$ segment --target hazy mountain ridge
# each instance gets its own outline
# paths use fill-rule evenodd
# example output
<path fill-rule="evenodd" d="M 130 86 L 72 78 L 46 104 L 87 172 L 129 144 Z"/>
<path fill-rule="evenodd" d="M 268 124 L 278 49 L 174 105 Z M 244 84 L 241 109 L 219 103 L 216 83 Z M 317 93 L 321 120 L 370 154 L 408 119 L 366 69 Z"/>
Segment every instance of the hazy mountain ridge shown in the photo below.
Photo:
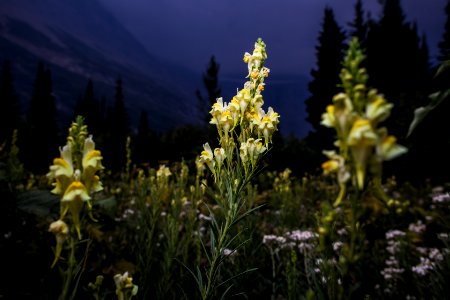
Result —
<path fill-rule="evenodd" d="M 192 105 L 195 100 L 194 87 L 190 91 L 184 87 L 192 83 L 182 80 L 176 70 L 170 70 L 151 56 L 140 43 L 117 22 L 100 4 L 93 0 L 71 1 L 43 0 L 44 1 L 17 0 L 11 1 L 7 0 L 0 3 L 0 44 L 2 49 L 0 59 L 10 59 L 12 66 L 15 86 L 24 104 L 29 100 L 38 61 L 43 60 L 52 70 L 54 92 L 60 109 L 63 113 L 70 114 L 76 98 L 84 91 L 88 78 L 93 79 L 95 92 L 97 97 L 105 96 L 110 103 L 113 99 L 115 81 L 118 76 L 122 77 L 127 105 L 132 119 L 137 117 L 140 110 L 145 108 L 149 113 L 151 125 L 154 129 L 164 130 L 177 125 L 196 122 L 196 112 Z"/>
<path fill-rule="evenodd" d="M 194 90 L 199 89 L 205 94 L 200 74 L 154 57 L 148 51 L 113 15 L 96 0 L 81 0 L 77 1 L 61 0 L 3 0 L 0 4 L 0 60 L 7 59 L 11 60 L 14 83 L 22 103 L 26 106 L 31 97 L 37 65 L 40 60 L 44 61 L 52 70 L 53 86 L 61 121 L 68 122 L 72 116 L 74 103 L 78 97 L 84 93 L 88 78 L 93 80 L 95 96 L 99 99 L 104 96 L 110 105 L 113 101 L 115 82 L 118 76 L 122 77 L 126 104 L 131 118 L 135 126 L 141 109 L 148 110 L 151 128 L 158 130 L 166 130 L 186 123 L 195 124 L 198 120 L 197 101 Z M 308 78 L 300 75 L 283 75 L 272 73 L 268 79 L 265 94 L 266 107 L 271 106 L 281 114 L 280 127 L 283 134 L 293 134 L 299 137 L 306 135 L 304 102 Z M 242 74 L 219 74 L 224 99 L 231 99 L 237 88 L 242 88 L 245 78 L 246 68 L 243 64 Z"/>

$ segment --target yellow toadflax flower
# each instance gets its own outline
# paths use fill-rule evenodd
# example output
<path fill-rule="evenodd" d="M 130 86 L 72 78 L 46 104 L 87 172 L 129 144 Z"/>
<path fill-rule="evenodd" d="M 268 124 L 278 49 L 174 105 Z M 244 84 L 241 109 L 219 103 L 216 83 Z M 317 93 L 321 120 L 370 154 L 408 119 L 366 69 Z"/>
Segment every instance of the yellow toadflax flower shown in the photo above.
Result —
<path fill-rule="evenodd" d="M 387 134 L 387 129 L 383 128 L 379 130 L 379 142 L 376 148 L 376 153 L 380 161 L 390 160 L 399 156 L 407 152 L 407 148 L 396 143 L 397 137 Z"/>
<path fill-rule="evenodd" d="M 86 204 L 89 213 L 92 208 L 91 199 L 91 195 L 103 189 L 101 181 L 97 173 L 103 169 L 101 152 L 95 149 L 95 144 L 91 136 L 87 137 L 87 131 L 85 126 L 81 117 L 79 117 L 69 130 L 69 136 L 67 139 L 67 143 L 60 151 L 60 157 L 54 159 L 53 164 L 49 168 L 47 176 L 55 188 L 50 192 L 60 195 L 60 222 L 53 222 L 49 231 L 55 232 L 59 232 L 61 228 L 64 218 L 69 214 L 79 239 L 81 239 L 81 231 L 80 216 Z M 54 265 L 60 256 L 58 252 L 55 259 Z M 61 246 L 57 243 L 57 250 Z M 57 242 L 61 242 L 57 236 Z"/>
<path fill-rule="evenodd" d="M 356 170 L 357 182 L 359 188 L 362 189 L 364 186 L 364 181 L 366 169 L 367 160 L 377 142 L 378 136 L 374 131 L 369 120 L 362 118 L 358 118 L 354 123 L 349 134 L 348 138 L 347 143 L 350 147 L 352 152 L 352 156 L 354 160 Z"/>
<path fill-rule="evenodd" d="M 57 242 L 55 252 L 55 257 L 51 267 L 53 268 L 57 261 L 58 261 L 61 254 L 62 248 L 64 243 L 67 239 L 69 234 L 69 229 L 67 225 L 64 221 L 60 220 L 51 223 L 48 231 L 54 234 Z"/>
<path fill-rule="evenodd" d="M 376 89 L 372 89 L 368 94 L 368 102 L 366 106 L 366 117 L 371 120 L 373 124 L 377 124 L 383 121 L 388 117 L 393 106 L 393 104 L 386 101 L 383 95 L 377 93 Z"/>

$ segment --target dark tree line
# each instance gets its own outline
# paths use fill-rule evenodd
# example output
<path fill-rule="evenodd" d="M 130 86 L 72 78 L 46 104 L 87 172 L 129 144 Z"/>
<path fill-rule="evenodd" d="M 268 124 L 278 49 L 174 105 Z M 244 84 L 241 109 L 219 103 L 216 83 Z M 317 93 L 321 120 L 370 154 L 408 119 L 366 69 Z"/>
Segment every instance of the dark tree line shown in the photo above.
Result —
<path fill-rule="evenodd" d="M 366 12 L 362 0 L 355 0 L 353 20 L 345 28 L 338 25 L 331 7 L 325 7 L 316 47 L 316 66 L 311 72 L 312 79 L 308 86 L 310 96 L 305 101 L 309 122 L 313 129 L 306 138 L 299 140 L 294 137 L 285 137 L 278 133 L 274 138 L 274 146 L 268 157 L 271 161 L 270 167 L 276 169 L 291 168 L 299 177 L 305 173 L 317 173 L 324 158 L 322 150 L 333 149 L 334 132 L 320 124 L 322 114 L 334 95 L 340 91 L 338 75 L 348 39 L 356 35 L 366 51 L 367 57 L 364 63 L 369 75 L 369 86 L 376 88 L 395 106 L 385 124 L 401 143 L 409 148 L 408 154 L 386 164 L 386 176 L 395 175 L 406 180 L 433 178 L 450 181 L 448 172 L 450 160 L 445 157 L 450 151 L 450 136 L 443 130 L 448 127 L 447 116 L 450 111 L 450 101 L 443 101 L 418 128 L 411 136 L 407 136 L 408 128 L 414 116 L 415 109 L 428 104 L 430 93 L 450 88 L 450 71 L 442 72 L 438 77 L 434 77 L 438 66 L 450 58 L 450 0 L 445 9 L 447 20 L 439 47 L 438 65 L 430 65 L 427 42 L 425 35 L 420 35 L 414 22 L 407 21 L 399 0 L 381 0 L 382 9 L 380 17 L 374 18 Z M 136 131 L 132 129 L 126 107 L 127 101 L 121 76 L 116 81 L 114 98 L 110 106 L 104 97 L 97 98 L 93 81 L 89 79 L 83 94 L 79 96 L 74 108 L 74 115 L 84 115 L 90 131 L 103 154 L 107 168 L 113 172 L 121 172 L 126 164 L 126 139 L 130 136 L 133 164 L 155 166 L 160 162 L 194 159 L 205 140 L 212 141 L 215 137 L 214 127 L 208 124 L 210 119 L 209 110 L 221 93 L 218 77 L 220 66 L 212 55 L 202 76 L 205 92 L 196 91 L 201 117 L 204 121 L 202 126 L 188 125 L 162 133 L 156 131 L 149 127 L 149 120 L 152 116 L 145 111 L 141 111 Z M 27 169 L 33 172 L 46 172 L 52 158 L 58 154 L 58 146 L 65 142 L 67 123 L 61 130 L 52 89 L 51 72 L 43 63 L 39 63 L 28 112 L 20 111 L 21 106 L 13 85 L 13 65 L 6 60 L 2 66 L 0 82 L 0 141 L 9 143 L 14 129 L 19 129 L 20 153 Z"/>
<path fill-rule="evenodd" d="M 450 180 L 449 175 L 444 172 L 434 172 L 440 165 L 439 160 L 450 162 L 443 156 L 444 152 L 449 153 L 450 136 L 443 137 L 442 130 L 445 126 L 445 114 L 450 112 L 448 101 L 427 120 L 413 137 L 407 137 L 408 129 L 414 117 L 414 110 L 429 103 L 429 95 L 437 89 L 436 80 L 432 78 L 437 66 L 430 65 L 426 36 L 419 34 L 415 23 L 407 21 L 399 0 L 388 0 L 380 1 L 382 8 L 381 16 L 376 20 L 365 11 L 361 0 L 356 0 L 354 8 L 354 18 L 346 30 L 337 24 L 331 8 L 325 8 L 321 31 L 320 31 L 316 48 L 316 66 L 311 72 L 312 79 L 309 85 L 310 97 L 305 101 L 308 114 L 307 120 L 312 126 L 313 130 L 306 138 L 308 162 L 301 170 L 308 172 L 319 172 L 317 168 L 324 159 L 321 150 L 333 148 L 332 137 L 329 129 L 320 125 L 320 116 L 325 111 L 326 105 L 331 103 L 333 95 L 340 90 L 338 76 L 340 70 L 346 43 L 350 37 L 357 36 L 366 51 L 365 66 L 369 75 L 369 86 L 378 89 L 394 106 L 390 116 L 383 124 L 398 138 L 399 142 L 409 148 L 408 154 L 387 164 L 385 172 L 387 176 L 396 175 L 405 180 L 415 181 L 430 178 L 438 180 Z M 449 21 L 447 21 L 445 31 L 439 46 L 441 55 L 440 62 L 449 59 L 450 29 Z M 440 88 L 449 87 L 449 80 L 441 80 Z M 449 20 L 449 5 L 447 5 L 446 13 Z"/>

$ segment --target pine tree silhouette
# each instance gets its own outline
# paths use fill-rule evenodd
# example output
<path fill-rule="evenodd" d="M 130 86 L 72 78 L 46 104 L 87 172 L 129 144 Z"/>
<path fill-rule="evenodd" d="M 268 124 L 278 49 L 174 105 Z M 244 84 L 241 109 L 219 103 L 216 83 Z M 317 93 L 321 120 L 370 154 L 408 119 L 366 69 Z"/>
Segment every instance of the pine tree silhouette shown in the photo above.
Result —
<path fill-rule="evenodd" d="M 209 111 L 211 107 L 216 101 L 217 98 L 221 96 L 221 90 L 218 84 L 218 74 L 220 69 L 220 65 L 216 61 L 214 56 L 211 57 L 206 70 L 202 76 L 203 81 L 207 94 L 205 99 L 201 94 L 200 90 L 196 90 L 196 94 L 199 101 L 199 110 L 203 118 L 206 125 L 209 124 L 210 118 Z"/>
<path fill-rule="evenodd" d="M 125 105 L 122 81 L 121 77 L 119 76 L 116 81 L 114 103 L 108 115 L 107 120 L 109 131 L 107 139 L 105 142 L 105 162 L 113 172 L 119 172 L 123 170 L 126 164 L 127 155 L 126 152 L 126 142 L 130 133 L 129 126 L 130 128 L 128 113 Z"/>
<path fill-rule="evenodd" d="M 57 124 L 55 98 L 53 94 L 51 71 L 44 66 L 43 62 L 39 62 L 34 87 L 27 118 L 27 122 L 28 132 L 23 151 L 25 154 L 25 166 L 31 171 L 41 174 L 47 172 L 49 164 L 51 164 L 53 158 L 58 155 L 59 136 L 59 132 Z"/>
<path fill-rule="evenodd" d="M 20 106 L 19 99 L 14 88 L 12 75 L 11 72 L 11 66 L 9 60 L 4 60 L 2 67 L 0 76 L 0 144 L 6 141 L 10 141 L 14 129 L 19 129 L 20 123 Z"/>
<path fill-rule="evenodd" d="M 364 16 L 365 12 L 363 7 L 362 0 L 357 0 L 354 7 L 354 19 L 348 24 L 350 28 L 349 35 L 350 37 L 354 37 L 358 38 L 358 40 L 362 48 L 365 48 L 365 44 L 367 36 L 368 30 L 368 22 Z"/>
<path fill-rule="evenodd" d="M 333 96 L 341 90 L 338 86 L 339 80 L 339 74 L 341 70 L 341 64 L 345 47 L 345 35 L 343 31 L 337 23 L 335 19 L 333 10 L 327 6 L 324 11 L 322 26 L 318 39 L 318 44 L 316 47 L 316 68 L 311 71 L 312 80 L 308 85 L 310 96 L 305 102 L 308 115 L 307 120 L 312 126 L 314 131 L 309 134 L 306 139 L 311 148 L 317 152 L 317 161 L 311 162 L 316 167 L 323 158 L 322 151 L 333 147 L 334 134 L 330 129 L 325 127 L 320 124 L 322 115 L 325 111 L 327 105 L 331 103 Z"/>
<path fill-rule="evenodd" d="M 150 131 L 149 125 L 148 114 L 146 110 L 142 110 L 140 114 L 134 148 L 133 158 L 137 165 L 142 164 L 149 163 L 152 158 L 154 154 L 154 151 L 152 151 L 152 145 L 156 146 L 157 142 L 152 139 L 151 129 Z"/>
<path fill-rule="evenodd" d="M 88 126 L 89 132 L 96 136 L 101 134 L 101 130 L 102 124 L 102 120 L 100 112 L 100 106 L 95 96 L 94 89 L 94 85 L 92 79 L 89 79 L 86 87 L 84 95 L 80 97 L 75 105 L 74 110 L 74 114 L 73 121 L 78 115 L 83 116 L 85 120 L 85 124 Z"/>
<path fill-rule="evenodd" d="M 378 89 L 394 106 L 389 119 L 385 122 L 391 133 L 399 138 L 404 143 L 409 125 L 413 118 L 414 109 L 423 104 L 427 96 L 430 76 L 426 43 L 419 38 L 416 25 L 405 21 L 405 16 L 399 0 L 385 0 L 381 19 L 377 22 L 371 22 L 367 42 L 367 68 L 370 75 L 368 84 Z"/>

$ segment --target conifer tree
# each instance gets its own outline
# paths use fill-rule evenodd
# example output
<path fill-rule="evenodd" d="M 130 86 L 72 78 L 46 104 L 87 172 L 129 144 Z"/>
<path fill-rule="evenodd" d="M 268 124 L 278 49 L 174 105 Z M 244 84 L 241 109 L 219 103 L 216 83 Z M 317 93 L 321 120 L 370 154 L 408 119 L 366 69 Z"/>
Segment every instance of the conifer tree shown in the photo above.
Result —
<path fill-rule="evenodd" d="M 122 171 L 125 166 L 127 157 L 126 156 L 126 143 L 129 133 L 129 120 L 127 111 L 125 105 L 122 82 L 122 80 L 119 76 L 116 81 L 114 102 L 108 117 L 108 122 L 110 133 L 108 139 L 105 143 L 109 153 L 105 153 L 105 164 L 108 164 L 112 171 L 118 172 Z"/>
<path fill-rule="evenodd" d="M 133 157 L 134 157 L 134 161 L 138 164 L 144 164 L 148 163 L 151 165 L 155 166 L 158 159 L 158 155 L 159 143 L 158 138 L 156 134 L 149 126 L 149 122 L 148 115 L 147 111 L 142 110 L 140 114 L 135 142 Z"/>
<path fill-rule="evenodd" d="M 92 79 L 89 79 L 84 94 L 80 97 L 75 105 L 74 112 L 74 120 L 76 116 L 83 116 L 85 120 L 85 123 L 88 127 L 91 133 L 96 136 L 100 134 L 102 126 L 102 120 L 100 112 L 100 107 L 98 102 L 95 96 L 93 83 Z"/>
<path fill-rule="evenodd" d="M 361 47 L 364 48 L 368 30 L 368 21 L 366 21 L 365 16 L 364 17 L 365 12 L 363 7 L 362 0 L 356 0 L 356 2 L 354 8 L 354 19 L 348 24 L 350 28 L 349 35 L 351 37 L 356 37 L 360 43 Z"/>
<path fill-rule="evenodd" d="M 309 134 L 307 138 L 308 143 L 318 154 L 317 160 L 322 159 L 321 151 L 326 149 L 334 141 L 334 133 L 320 124 L 322 115 L 333 96 L 339 91 L 338 82 L 339 84 L 339 75 L 341 68 L 341 63 L 345 47 L 345 34 L 335 20 L 334 13 L 331 8 L 326 7 L 324 11 L 324 15 L 322 23 L 322 28 L 319 34 L 318 41 L 316 48 L 316 68 L 311 71 L 312 80 L 308 85 L 310 96 L 305 102 L 308 115 L 307 120 L 315 131 Z"/>
<path fill-rule="evenodd" d="M 414 163 L 417 172 L 425 178 L 432 179 L 432 184 L 442 184 L 450 181 L 450 175 L 448 171 L 450 167 L 450 161 L 447 157 L 450 152 L 450 135 L 441 133 L 443 128 L 448 128 L 448 116 L 450 113 L 450 98 L 448 94 L 450 90 L 450 68 L 445 66 L 446 62 L 450 59 L 450 0 L 445 6 L 446 20 L 443 34 L 441 40 L 438 45 L 439 51 L 439 65 L 434 67 L 434 76 L 432 82 L 432 93 L 429 97 L 426 107 L 423 111 L 427 111 L 426 115 L 415 128 L 409 138 L 413 144 L 410 156 L 410 161 Z M 422 45 L 422 52 L 428 52 L 427 46 Z"/>
<path fill-rule="evenodd" d="M 375 87 L 389 99 L 393 102 L 394 106 L 391 116 L 386 122 L 386 126 L 390 128 L 393 134 L 404 142 L 409 125 L 413 118 L 414 109 L 421 105 L 427 96 L 430 76 L 428 61 L 428 53 L 426 49 L 425 41 L 421 41 L 418 34 L 416 25 L 407 22 L 399 0 L 384 0 L 382 15 L 378 22 L 371 22 L 367 40 L 367 68 L 370 75 L 370 85 Z"/>
<path fill-rule="evenodd" d="M 216 101 L 217 98 L 221 96 L 221 90 L 218 83 L 218 74 L 220 69 L 220 65 L 216 61 L 214 56 L 211 56 L 209 63 L 206 70 L 202 76 L 203 82 L 207 93 L 206 100 L 198 89 L 196 93 L 199 101 L 199 109 L 203 118 L 204 118 L 206 124 L 208 124 L 210 120 L 209 109 Z"/>
<path fill-rule="evenodd" d="M 20 122 L 20 110 L 19 99 L 14 88 L 11 70 L 10 62 L 6 59 L 3 63 L 1 72 L 0 76 L 0 144 L 11 139 L 14 129 L 18 129 Z"/>
<path fill-rule="evenodd" d="M 55 99 L 53 94 L 52 85 L 52 80 L 51 71 L 44 66 L 43 62 L 39 62 L 34 87 L 27 118 L 27 122 L 28 132 L 26 141 L 26 145 L 23 150 L 25 153 L 25 165 L 30 170 L 41 174 L 46 172 L 49 164 L 57 153 L 59 141 L 59 132 L 57 123 Z"/>
<path fill-rule="evenodd" d="M 447 60 L 450 60 L 450 1 L 447 1 L 447 3 L 445 7 L 446 21 L 444 26 L 444 30 L 443 35 L 438 45 L 439 50 L 439 54 L 438 58 L 440 62 L 443 62 Z"/>

